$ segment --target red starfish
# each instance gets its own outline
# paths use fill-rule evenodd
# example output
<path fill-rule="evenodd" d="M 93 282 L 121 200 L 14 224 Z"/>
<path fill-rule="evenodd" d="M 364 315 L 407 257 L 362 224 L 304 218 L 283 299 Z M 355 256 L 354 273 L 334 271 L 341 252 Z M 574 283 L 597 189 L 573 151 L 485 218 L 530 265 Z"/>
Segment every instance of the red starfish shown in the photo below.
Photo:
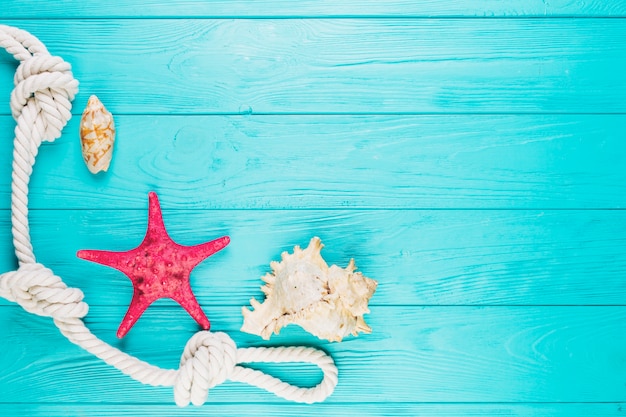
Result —
<path fill-rule="evenodd" d="M 115 268 L 127 275 L 133 283 L 134 293 L 130 306 L 117 332 L 118 339 L 125 336 L 149 305 L 161 298 L 170 298 L 179 303 L 198 323 L 203 329 L 208 330 L 210 323 L 197 301 L 191 289 L 189 280 L 191 270 L 203 260 L 225 247 L 230 241 L 229 237 L 225 236 L 209 242 L 193 246 L 183 246 L 176 243 L 169 237 L 165 228 L 159 203 L 156 193 L 149 192 L 149 203 L 148 226 L 144 240 L 138 247 L 126 252 L 117 252 L 93 250 L 81 250 L 76 253 L 79 258 Z"/>

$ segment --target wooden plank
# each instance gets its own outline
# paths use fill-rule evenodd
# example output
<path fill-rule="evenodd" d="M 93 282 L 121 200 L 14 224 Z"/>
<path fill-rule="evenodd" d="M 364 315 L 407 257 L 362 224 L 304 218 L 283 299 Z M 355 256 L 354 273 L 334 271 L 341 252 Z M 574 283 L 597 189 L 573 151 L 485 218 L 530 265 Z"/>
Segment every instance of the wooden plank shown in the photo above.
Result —
<path fill-rule="evenodd" d="M 201 413 L 224 416 L 253 417 L 264 416 L 287 417 L 311 415 L 323 415 L 339 417 L 353 417 L 356 409 L 359 416 L 368 417 L 424 416 L 439 417 L 525 417 L 533 415 L 547 417 L 610 417 L 623 416 L 622 403 L 528 404 L 494 403 L 478 404 L 430 403 L 426 404 L 414 403 L 360 403 L 299 405 L 286 403 L 274 404 L 257 403 L 253 404 L 228 404 L 210 402 L 202 406 L 201 411 L 194 407 L 178 408 L 172 405 L 103 404 L 99 403 L 89 404 L 25 404 L 1 404 L 2 410 L 9 416 L 50 417 L 64 417 L 71 415 L 98 417 L 148 416 L 155 417 L 194 417 Z"/>
<path fill-rule="evenodd" d="M 626 307 L 374 307 L 368 320 L 374 329 L 373 333 L 339 343 L 325 343 L 293 326 L 268 342 L 236 331 L 242 322 L 237 307 L 207 313 L 213 318 L 213 331 L 227 331 L 239 346 L 284 345 L 307 345 L 322 348 L 334 357 L 340 372 L 340 382 L 327 404 L 354 402 L 385 404 L 393 402 L 511 402 L 622 402 L 626 396 L 623 376 L 626 371 Z M 49 403 L 95 403 L 106 399 L 107 404 L 163 404 L 172 401 L 171 389 L 142 386 L 64 340 L 48 319 L 30 316 L 19 308 L 0 307 L 2 365 L 0 402 Z M 132 354 L 161 367 L 176 368 L 184 344 L 196 329 L 195 323 L 181 309 L 162 305 L 148 310 L 122 342 L 114 337 L 121 311 L 115 307 L 93 307 L 87 318 L 89 327 L 95 334 Z M 213 388 L 209 397 L 212 403 L 285 403 L 272 395 L 240 383 L 230 383 Z M 262 366 L 261 369 L 299 384 L 313 384 L 320 378 L 315 367 L 303 364 L 283 367 Z"/>
<path fill-rule="evenodd" d="M 560 16 L 604 16 L 609 17 L 626 16 L 626 2 L 622 0 L 603 1 L 593 0 L 583 2 L 572 0 L 547 1 L 539 0 L 510 0 L 505 2 L 498 0 L 481 0 L 477 1 L 451 0 L 444 2 L 425 0 L 417 2 L 406 0 L 387 0 L 383 2 L 374 0 L 350 0 L 339 2 L 328 0 L 300 0 L 296 2 L 288 0 L 148 0 L 129 2 L 121 0 L 111 0 L 104 2 L 93 0 L 66 0 L 59 2 L 28 0 L 12 1 L 11 7 L 3 10 L 3 19 L 22 18 L 59 18 L 78 17 L 83 19 L 100 18 L 130 18 L 185 16 L 190 17 L 309 17 L 366 16 L 430 17 L 441 16 L 469 17 Z"/>
<path fill-rule="evenodd" d="M 83 92 L 76 103 L 79 114 L 90 94 L 97 93 L 115 114 L 190 114 L 415 113 L 626 113 L 626 42 L 626 19 L 488 19 L 479 22 L 463 19 L 280 19 L 216 20 L 211 19 L 141 20 L 19 20 L 19 26 L 39 36 L 52 52 L 71 62 Z M 14 66 L 7 58 L 0 65 L 0 97 L 9 97 Z"/>
<path fill-rule="evenodd" d="M 372 300 L 373 305 L 622 305 L 626 297 L 623 274 L 626 269 L 626 211 L 238 211 L 203 211 L 165 210 L 165 223 L 174 240 L 187 245 L 196 244 L 227 234 L 233 239 L 229 247 L 197 266 L 192 276 L 192 285 L 200 302 L 206 306 L 246 306 L 250 297 L 262 298 L 260 277 L 269 271 L 270 260 L 279 260 L 281 251 L 292 251 L 295 244 L 306 246 L 312 236 L 319 235 L 326 246 L 322 254 L 330 264 L 345 266 L 352 257 L 365 275 L 378 280 L 379 286 Z M 131 282 L 117 270 L 77 259 L 75 253 L 79 249 L 129 250 L 139 244 L 145 233 L 147 210 L 90 211 L 82 210 L 37 210 L 32 213 L 32 238 L 38 259 L 64 278 L 69 285 L 82 288 L 90 304 L 126 306 L 132 294 Z M 15 269 L 9 235 L 9 214 L 4 210 L 0 230 L 7 231 L 0 242 L 0 271 Z"/>
<path fill-rule="evenodd" d="M 626 149 L 626 115 L 529 115 L 523 116 L 423 115 L 410 116 L 120 116 L 116 118 L 118 134 L 113 162 L 109 173 L 92 176 L 84 166 L 78 143 L 78 117 L 73 118 L 62 139 L 42 147 L 31 183 L 31 208 L 143 209 L 148 190 L 157 189 L 164 195 L 163 206 L 170 208 L 226 209 L 395 208 L 510 208 L 521 209 L 588 208 L 626 208 Z M 0 169 L 0 208 L 10 208 L 11 145 L 14 122 L 9 116 L 0 117 Z"/>

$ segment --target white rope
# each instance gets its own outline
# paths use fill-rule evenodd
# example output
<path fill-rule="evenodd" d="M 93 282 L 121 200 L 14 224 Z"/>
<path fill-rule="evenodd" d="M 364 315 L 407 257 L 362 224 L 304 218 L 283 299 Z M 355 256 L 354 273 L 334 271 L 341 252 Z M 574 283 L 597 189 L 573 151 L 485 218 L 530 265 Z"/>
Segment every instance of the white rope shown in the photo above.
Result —
<path fill-rule="evenodd" d="M 16 122 L 13 161 L 11 206 L 13 239 L 19 266 L 18 270 L 0 274 L 0 297 L 17 303 L 30 313 L 53 318 L 55 324 L 67 339 L 133 378 L 143 383 L 158 386 L 173 386 L 176 403 L 180 406 L 201 405 L 206 401 L 209 389 L 228 380 L 246 383 L 266 390 L 288 400 L 307 403 L 323 401 L 332 393 L 338 381 L 337 369 L 331 357 L 316 349 L 300 347 L 253 348 L 237 349 L 233 340 L 225 333 L 198 332 L 188 342 L 183 351 L 179 370 L 161 369 L 127 354 L 103 342 L 90 332 L 81 319 L 89 312 L 80 289 L 67 287 L 64 282 L 49 269 L 36 261 L 31 242 L 28 221 L 28 186 L 39 147 L 43 141 L 53 141 L 61 136 L 61 132 L 71 117 L 71 103 L 78 90 L 78 83 L 72 76 L 70 64 L 58 57 L 51 56 L 44 45 L 28 32 L 12 27 L 0 25 L 0 45 L 20 62 L 14 78 L 15 87 L 11 95 L 11 111 Z M 253 362 L 286 363 L 293 362 L 312 363 L 323 371 L 323 380 L 314 388 L 303 388 L 291 385 L 262 372 L 238 365 Z"/>

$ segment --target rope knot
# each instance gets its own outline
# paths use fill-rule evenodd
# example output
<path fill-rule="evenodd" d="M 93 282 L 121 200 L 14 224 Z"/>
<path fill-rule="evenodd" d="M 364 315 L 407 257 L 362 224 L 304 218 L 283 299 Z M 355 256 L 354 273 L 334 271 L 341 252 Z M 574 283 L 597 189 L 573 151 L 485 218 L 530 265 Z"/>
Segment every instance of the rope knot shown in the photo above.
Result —
<path fill-rule="evenodd" d="M 21 266 L 17 271 L 13 271 L 0 275 L 0 296 L 17 303 L 30 313 L 57 319 L 78 318 L 84 317 L 88 311 L 88 305 L 82 301 L 83 297 L 82 291 L 76 288 L 68 288 L 59 277 L 54 274 L 51 270 L 38 263 L 29 263 Z"/>
<path fill-rule="evenodd" d="M 61 58 L 44 53 L 37 53 L 21 62 L 15 74 L 14 81 L 15 87 L 11 95 L 11 107 L 13 118 L 17 121 L 26 106 L 33 106 L 34 113 L 29 116 L 31 123 L 36 123 L 41 135 L 41 141 L 52 141 L 61 136 L 61 131 L 71 117 L 71 102 L 78 91 L 78 81 L 72 76 L 71 65 Z M 36 121 L 36 117 L 42 119 Z"/>
<path fill-rule="evenodd" d="M 181 358 L 180 366 L 174 386 L 175 403 L 180 406 L 185 406 L 191 403 L 197 406 L 202 405 L 207 399 L 209 389 L 215 387 L 230 378 L 234 371 L 237 363 L 237 348 L 234 341 L 225 333 L 221 332 L 214 333 L 207 331 L 197 332 L 188 342 Z"/>

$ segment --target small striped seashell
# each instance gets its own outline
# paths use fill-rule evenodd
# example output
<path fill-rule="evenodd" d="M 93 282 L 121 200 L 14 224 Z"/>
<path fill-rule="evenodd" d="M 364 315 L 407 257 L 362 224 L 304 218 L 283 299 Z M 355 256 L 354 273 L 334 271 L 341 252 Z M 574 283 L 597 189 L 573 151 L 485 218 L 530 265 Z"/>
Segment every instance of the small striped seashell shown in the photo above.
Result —
<path fill-rule="evenodd" d="M 83 158 L 90 172 L 96 174 L 101 171 L 106 171 L 109 167 L 112 157 L 113 146 L 115 138 L 115 130 L 113 116 L 104 106 L 96 96 L 92 95 L 89 99 L 80 122 L 80 135 L 82 152 Z"/>

